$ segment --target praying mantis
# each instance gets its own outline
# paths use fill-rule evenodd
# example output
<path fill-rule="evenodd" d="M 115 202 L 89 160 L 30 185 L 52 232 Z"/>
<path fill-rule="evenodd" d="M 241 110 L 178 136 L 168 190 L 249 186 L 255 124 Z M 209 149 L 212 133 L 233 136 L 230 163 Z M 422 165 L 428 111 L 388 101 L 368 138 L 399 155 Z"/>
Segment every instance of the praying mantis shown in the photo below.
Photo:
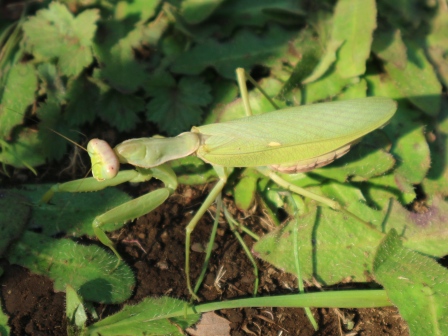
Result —
<path fill-rule="evenodd" d="M 396 110 L 396 103 L 389 98 L 372 97 L 359 99 L 324 103 L 286 108 L 255 116 L 250 116 L 226 122 L 194 127 L 189 131 L 172 138 L 155 137 L 132 139 L 122 142 L 112 149 L 104 140 L 93 139 L 89 142 L 87 150 L 91 159 L 93 177 L 55 185 L 42 197 L 42 202 L 48 203 L 56 192 L 80 192 L 95 191 L 126 182 L 144 182 L 154 178 L 163 182 L 164 187 L 146 194 L 110 210 L 96 217 L 92 223 L 94 232 L 100 242 L 112 250 L 120 263 L 121 257 L 101 227 L 108 223 L 125 222 L 147 214 L 163 203 L 176 189 L 178 184 L 176 175 L 168 163 L 173 160 L 193 155 L 212 165 L 219 179 L 187 226 L 185 244 L 185 272 L 188 290 L 193 298 L 197 297 L 191 286 L 189 261 L 190 255 L 191 234 L 198 222 L 222 191 L 234 167 L 253 167 L 285 189 L 320 202 L 335 210 L 348 212 L 337 202 L 294 185 L 281 178 L 276 172 L 292 173 L 309 171 L 328 164 L 348 152 L 351 146 L 357 142 L 365 135 L 385 125 L 392 117 Z M 249 109 L 243 69 L 237 69 L 238 76 L 244 104 Z M 133 165 L 135 170 L 119 171 L 120 163 Z"/>

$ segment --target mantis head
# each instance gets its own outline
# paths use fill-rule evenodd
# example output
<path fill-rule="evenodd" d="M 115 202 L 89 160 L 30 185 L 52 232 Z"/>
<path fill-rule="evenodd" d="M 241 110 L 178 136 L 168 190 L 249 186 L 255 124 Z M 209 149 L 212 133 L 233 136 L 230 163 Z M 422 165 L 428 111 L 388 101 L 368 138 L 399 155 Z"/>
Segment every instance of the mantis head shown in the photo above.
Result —
<path fill-rule="evenodd" d="M 101 181 L 114 178 L 118 173 L 120 164 L 118 159 L 114 151 L 106 141 L 98 139 L 93 139 L 89 141 L 87 148 L 88 153 L 91 159 L 92 168 L 92 172 L 93 176 L 96 180 Z"/>

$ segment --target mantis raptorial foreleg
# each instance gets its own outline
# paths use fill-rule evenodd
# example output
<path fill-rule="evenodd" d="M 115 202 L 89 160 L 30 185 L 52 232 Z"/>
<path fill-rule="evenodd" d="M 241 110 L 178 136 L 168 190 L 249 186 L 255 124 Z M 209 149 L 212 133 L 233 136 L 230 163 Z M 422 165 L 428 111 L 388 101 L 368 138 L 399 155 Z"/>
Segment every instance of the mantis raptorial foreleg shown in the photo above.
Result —
<path fill-rule="evenodd" d="M 165 183 L 165 187 L 151 192 L 116 207 L 96 217 L 92 223 L 93 231 L 102 244 L 110 248 L 118 258 L 116 268 L 119 264 L 121 258 L 113 243 L 107 236 L 102 227 L 107 224 L 122 223 L 138 218 L 152 211 L 165 202 L 168 197 L 172 194 L 177 187 L 177 179 L 175 173 L 169 165 L 164 164 L 152 169 L 145 169 L 139 168 L 135 170 L 122 171 L 117 174 L 114 179 L 99 181 L 93 178 L 82 179 L 55 185 L 43 196 L 41 201 L 45 203 L 49 202 L 55 192 L 88 192 L 101 190 L 107 187 L 117 185 L 126 182 L 143 182 L 155 177 Z"/>

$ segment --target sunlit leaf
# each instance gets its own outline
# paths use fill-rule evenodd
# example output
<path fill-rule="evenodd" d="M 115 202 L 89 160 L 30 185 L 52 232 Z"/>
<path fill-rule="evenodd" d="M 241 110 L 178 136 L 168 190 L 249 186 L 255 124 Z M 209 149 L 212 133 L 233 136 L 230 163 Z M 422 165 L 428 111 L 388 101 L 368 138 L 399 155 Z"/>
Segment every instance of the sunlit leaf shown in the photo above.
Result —
<path fill-rule="evenodd" d="M 34 16 L 24 23 L 23 27 L 27 46 L 32 53 L 38 58 L 58 58 L 60 71 L 66 75 L 77 75 L 93 61 L 91 49 L 93 37 L 96 31 L 96 23 L 99 18 L 99 11 L 95 9 L 87 10 L 81 13 L 75 18 L 68 10 L 66 6 L 57 2 L 52 2 L 48 9 L 41 10 Z"/>

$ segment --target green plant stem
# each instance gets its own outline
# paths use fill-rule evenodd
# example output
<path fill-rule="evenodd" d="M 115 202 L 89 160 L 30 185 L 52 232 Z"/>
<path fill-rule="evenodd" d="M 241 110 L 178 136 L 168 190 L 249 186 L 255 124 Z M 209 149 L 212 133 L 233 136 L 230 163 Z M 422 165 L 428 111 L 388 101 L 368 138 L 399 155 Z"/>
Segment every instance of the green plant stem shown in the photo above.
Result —
<path fill-rule="evenodd" d="M 298 219 L 299 215 L 299 210 L 291 194 L 289 196 L 291 200 L 290 202 L 294 209 L 295 227 L 293 231 L 294 239 L 294 248 L 293 246 L 294 253 L 295 265 L 297 278 L 297 282 L 299 293 L 304 293 L 303 278 L 302 280 L 301 271 L 299 257 L 299 243 L 298 245 L 299 239 L 298 235 L 299 229 L 299 223 Z M 304 307 L 305 313 L 316 331 L 318 330 L 318 325 L 311 311 L 310 307 Z"/>
<path fill-rule="evenodd" d="M 237 308 L 254 307 L 284 307 L 297 308 L 304 307 L 327 308 L 369 308 L 390 306 L 392 305 L 385 290 L 349 290 L 343 291 L 323 292 L 300 294 L 240 299 L 201 304 L 188 309 L 187 313 L 193 312 L 202 313 L 216 310 Z M 185 310 L 181 309 L 177 316 L 183 316 Z"/>
<path fill-rule="evenodd" d="M 197 292 L 205 276 L 206 270 L 207 270 L 210 259 L 214 241 L 215 241 L 219 219 L 220 214 L 222 209 L 222 200 L 221 195 L 219 195 L 216 200 L 216 212 L 213 226 L 209 241 L 207 246 L 205 259 L 202 268 L 201 273 L 195 285 L 194 289 L 194 293 L 197 294 Z"/>
<path fill-rule="evenodd" d="M 249 249 L 245 243 L 243 239 L 239 233 L 236 229 L 236 225 L 238 225 L 242 227 L 232 216 L 225 207 L 224 209 L 224 214 L 229 225 L 233 233 L 238 240 L 241 246 L 245 252 L 247 256 L 253 265 L 254 277 L 255 275 L 254 288 L 253 294 L 255 297 L 258 291 L 259 279 L 258 267 L 255 260 L 252 255 Z"/>

